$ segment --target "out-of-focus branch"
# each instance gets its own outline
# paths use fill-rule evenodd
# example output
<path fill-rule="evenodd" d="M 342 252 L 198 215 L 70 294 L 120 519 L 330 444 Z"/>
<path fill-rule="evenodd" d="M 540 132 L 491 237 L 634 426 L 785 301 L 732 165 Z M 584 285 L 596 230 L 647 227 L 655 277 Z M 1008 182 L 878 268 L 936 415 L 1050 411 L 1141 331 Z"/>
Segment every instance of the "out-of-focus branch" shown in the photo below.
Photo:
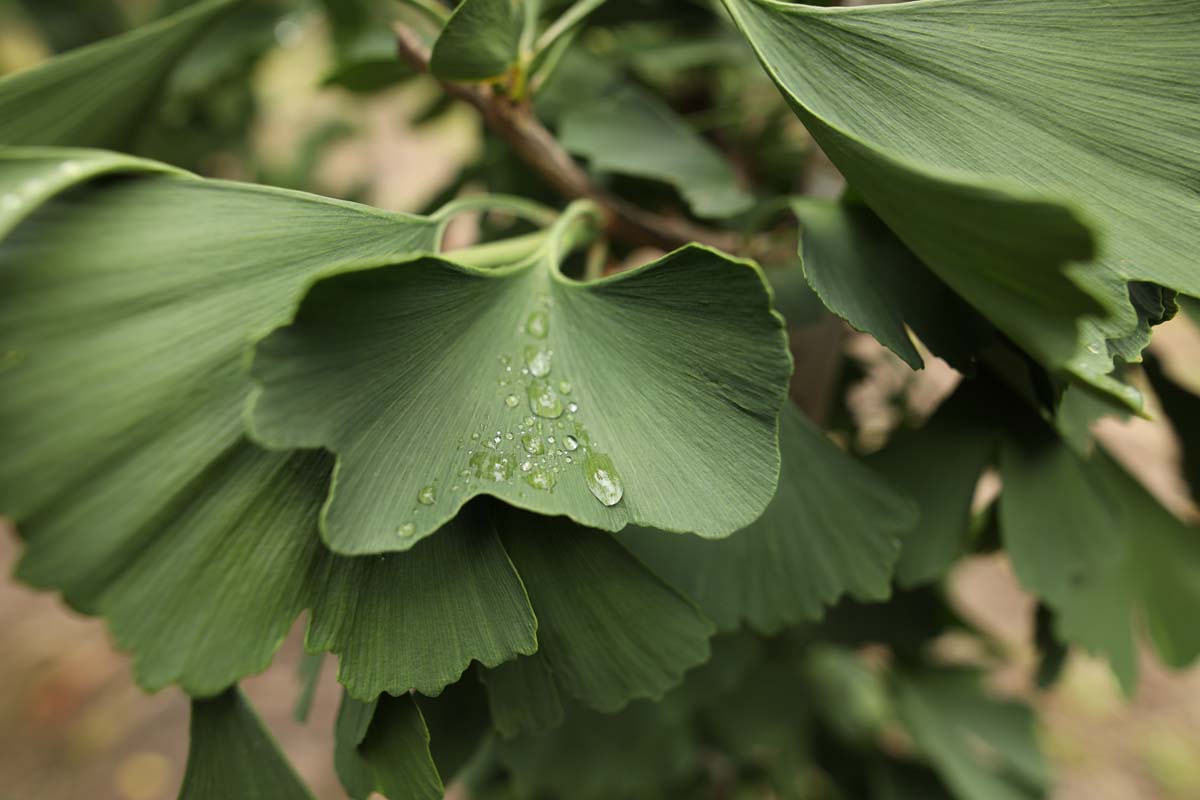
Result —
<path fill-rule="evenodd" d="M 754 254 L 755 249 L 738 233 L 711 229 L 679 217 L 661 215 L 641 208 L 596 186 L 583 169 L 562 147 L 547 128 L 538 121 L 527 104 L 515 103 L 486 86 L 442 81 L 442 88 L 449 95 L 470 104 L 480 113 L 489 129 L 507 141 L 522 160 L 566 199 L 589 199 L 598 204 L 604 212 L 606 228 L 611 236 L 631 244 L 651 246 L 669 250 L 691 242 L 698 242 L 732 253 Z M 398 23 L 394 29 L 400 58 L 415 71 L 428 72 L 430 53 L 422 40 L 408 27 Z"/>

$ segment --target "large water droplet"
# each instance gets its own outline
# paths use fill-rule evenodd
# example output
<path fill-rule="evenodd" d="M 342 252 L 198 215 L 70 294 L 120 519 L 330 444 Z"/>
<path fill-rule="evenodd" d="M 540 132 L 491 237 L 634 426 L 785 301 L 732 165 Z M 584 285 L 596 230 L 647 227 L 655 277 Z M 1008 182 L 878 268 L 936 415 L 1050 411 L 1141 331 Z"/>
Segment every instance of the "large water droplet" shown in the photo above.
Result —
<path fill-rule="evenodd" d="M 396 532 L 397 536 L 404 538 L 412 537 L 415 533 L 415 524 L 411 523 L 405 523 L 399 526 Z"/>
<path fill-rule="evenodd" d="M 560 397 L 554 389 L 547 381 L 540 379 L 532 382 L 527 389 L 531 411 L 538 416 L 548 418 L 556 418 L 562 415 L 564 411 L 564 407 Z"/>
<path fill-rule="evenodd" d="M 547 376 L 551 372 L 552 358 L 552 352 L 536 347 L 531 346 L 525 348 L 524 353 L 526 363 L 530 374 L 535 377 L 540 378 Z"/>
<path fill-rule="evenodd" d="M 514 459 L 508 455 L 491 452 L 481 451 L 473 456 L 469 462 L 474 471 L 475 476 L 481 478 L 499 482 L 510 479 L 514 469 Z"/>
<path fill-rule="evenodd" d="M 531 486 L 537 489 L 547 491 L 551 490 L 555 485 L 557 480 L 552 472 L 542 469 L 537 469 L 525 475 L 525 481 Z"/>
<path fill-rule="evenodd" d="M 515 408 L 519 405 L 519 400 L 518 396 L 514 394 L 509 394 L 504 400 L 505 405 L 510 409 Z"/>
<path fill-rule="evenodd" d="M 521 437 L 522 446 L 529 455 L 542 455 L 545 451 L 545 444 L 539 436 L 532 434 L 527 434 Z"/>
<path fill-rule="evenodd" d="M 618 474 L 609 456 L 605 454 L 594 453 L 589 455 L 584 464 L 585 480 L 591 493 L 603 504 L 610 507 L 616 505 L 623 498 L 623 487 Z"/>
<path fill-rule="evenodd" d="M 549 318 L 547 312 L 540 310 L 536 310 L 531 312 L 527 319 L 525 328 L 527 333 L 532 336 L 539 339 L 544 339 L 548 335 L 549 329 Z"/>
<path fill-rule="evenodd" d="M 429 485 L 422 488 L 418 493 L 417 501 L 423 505 L 432 505 L 436 499 L 436 490 L 434 486 Z"/>
<path fill-rule="evenodd" d="M 578 440 L 573 435 L 567 435 L 564 439 L 564 445 L 567 451 L 575 451 L 579 446 Z"/>

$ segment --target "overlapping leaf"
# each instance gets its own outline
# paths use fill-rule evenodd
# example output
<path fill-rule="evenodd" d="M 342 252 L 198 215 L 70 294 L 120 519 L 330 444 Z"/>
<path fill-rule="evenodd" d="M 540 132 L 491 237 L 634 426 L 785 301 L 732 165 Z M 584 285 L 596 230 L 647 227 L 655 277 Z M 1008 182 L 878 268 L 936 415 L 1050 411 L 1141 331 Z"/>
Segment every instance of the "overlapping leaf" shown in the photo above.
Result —
<path fill-rule="evenodd" d="M 726 6 L 812 134 L 882 219 L 936 274 L 1032 355 L 1051 367 L 1067 366 L 1074 374 L 1135 402 L 1131 395 L 1103 377 L 1113 364 L 1107 341 L 1132 335 L 1139 324 L 1125 287 L 1132 278 L 1192 292 L 1200 288 L 1191 258 L 1200 247 L 1200 202 L 1195 191 L 1200 155 L 1194 144 L 1200 136 L 1200 8 L 1188 0 L 1114 0 L 1099 14 L 1089 0 L 1017 0 L 1000 5 L 979 0 L 946 0 L 853 9 L 823 9 L 768 0 L 725 0 Z M 1075 330 L 1080 315 L 1100 316 L 1102 308 L 1116 317 Z"/>
<path fill-rule="evenodd" d="M 236 688 L 208 700 L 194 700 L 192 706 L 191 733 L 187 765 L 179 800 L 212 800 L 216 798 L 238 798 L 242 800 L 312 800 L 313 796 L 301 782 L 261 722 Z"/>
<path fill-rule="evenodd" d="M 796 198 L 791 205 L 802 227 L 801 252 L 805 277 L 827 307 L 857 329 L 869 333 L 904 360 L 913 370 L 923 367 L 923 360 L 907 329 L 912 329 L 924 345 L 961 371 L 967 371 L 975 353 L 992 335 L 985 322 L 923 265 L 867 207 L 849 198 L 837 203 L 810 198 Z"/>
<path fill-rule="evenodd" d="M 395 697 L 385 695 L 367 704 L 344 696 L 336 721 L 335 768 L 351 800 L 367 800 L 376 792 L 392 800 L 441 800 L 445 791 L 429 750 L 429 734 L 422 715 L 413 698 L 407 695 Z"/>
<path fill-rule="evenodd" d="M 462 0 L 448 20 L 432 50 L 430 64 L 432 74 L 444 80 L 467 82 L 497 80 L 508 74 L 519 58 L 526 11 L 525 5 L 533 0 Z"/>
<path fill-rule="evenodd" d="M 292 323 L 259 342 L 251 371 L 262 387 L 251 412 L 253 436 L 275 447 L 324 447 L 339 456 L 332 493 L 322 519 L 325 539 L 338 553 L 359 554 L 406 549 L 441 526 L 473 496 L 489 493 L 519 507 L 547 514 L 563 514 L 591 526 L 615 531 L 630 522 L 719 538 L 759 517 L 773 494 L 778 471 L 776 423 L 790 366 L 781 318 L 770 309 L 769 293 L 756 266 L 696 245 L 684 248 L 642 268 L 588 284 L 567 279 L 558 270 L 563 248 L 582 218 L 568 212 L 535 256 L 503 269 L 481 270 L 435 259 L 335 276 L 312 287 Z"/>
<path fill-rule="evenodd" d="M 622 543 L 661 576 L 695 600 L 723 630 L 735 630 L 744 622 L 765 633 L 821 615 L 825 607 L 847 593 L 862 600 L 883 600 L 889 595 L 892 570 L 901 547 L 897 536 L 912 528 L 917 518 L 911 504 L 828 440 L 790 404 L 781 416 L 782 465 L 778 492 L 761 518 L 727 539 L 710 541 L 633 527 L 618 534 Z"/>
<path fill-rule="evenodd" d="M 217 17 L 243 0 L 204 0 L 161 20 L 116 37 L 80 49 L 0 80 L 0 145 L 32 145 L 119 146 L 131 132 L 173 66 Z"/>

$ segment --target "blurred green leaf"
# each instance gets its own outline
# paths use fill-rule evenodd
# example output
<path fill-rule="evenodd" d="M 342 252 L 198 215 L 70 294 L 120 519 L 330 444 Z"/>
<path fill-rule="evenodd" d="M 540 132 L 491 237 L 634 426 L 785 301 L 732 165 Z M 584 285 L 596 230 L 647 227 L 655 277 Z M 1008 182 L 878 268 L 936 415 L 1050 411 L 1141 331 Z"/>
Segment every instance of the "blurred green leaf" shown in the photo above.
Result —
<path fill-rule="evenodd" d="M 243 0 L 205 0 L 178 13 L 125 34 L 71 52 L 24 71 L 0 79 L 0 145 L 58 145 L 118 147 L 128 142 L 169 72 L 213 21 Z"/>
<path fill-rule="evenodd" d="M 462 0 L 445 25 L 432 50 L 430 64 L 430 73 L 443 80 L 462 82 L 480 82 L 498 80 L 506 76 L 519 60 L 521 40 L 525 17 L 524 4 L 533 0 Z"/>
<path fill-rule="evenodd" d="M 313 796 L 288 764 L 275 742 L 235 687 L 212 699 L 192 701 L 191 734 L 186 771 L 179 796 L 180 800 L 215 800 L 219 798 L 237 798 L 241 800 L 313 800 Z"/>
<path fill-rule="evenodd" d="M 444 789 L 429 749 L 429 734 L 420 711 L 412 697 L 404 694 L 397 697 L 384 695 L 369 703 L 360 702 L 344 695 L 336 723 L 335 764 L 338 775 L 352 800 L 366 800 L 376 792 L 391 800 L 442 800 Z"/>

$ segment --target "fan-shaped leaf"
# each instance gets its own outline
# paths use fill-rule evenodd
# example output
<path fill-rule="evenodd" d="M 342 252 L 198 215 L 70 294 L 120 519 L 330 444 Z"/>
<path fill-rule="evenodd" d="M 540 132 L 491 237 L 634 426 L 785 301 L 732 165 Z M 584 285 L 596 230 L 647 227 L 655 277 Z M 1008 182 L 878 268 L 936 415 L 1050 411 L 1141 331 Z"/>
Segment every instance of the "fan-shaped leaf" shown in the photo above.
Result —
<path fill-rule="evenodd" d="M 497 537 L 485 507 L 477 504 L 463 510 L 439 535 L 408 552 L 378 557 L 346 558 L 327 553 L 314 572 L 311 584 L 313 611 L 307 646 L 339 653 L 339 679 L 353 697 L 368 701 L 384 691 L 396 695 L 412 690 L 435 696 L 444 686 L 456 682 L 473 659 L 490 668 L 537 649 L 537 623 L 522 584 Z"/>
<path fill-rule="evenodd" d="M 1091 0 L 987 2 L 980 0 L 945 0 L 851 9 L 824 9 L 769 0 L 724 0 L 767 69 L 821 145 L 879 215 L 934 272 L 1031 354 L 1049 366 L 1068 366 L 1076 375 L 1119 393 L 1102 375 L 1112 369 L 1106 340 L 1131 334 L 1138 320 L 1128 299 L 1127 281 L 1135 278 L 1194 293 L 1200 286 L 1191 258 L 1200 248 L 1200 199 L 1195 192 L 1200 153 L 1193 144 L 1200 136 L 1200 9 L 1191 0 L 1113 0 L 1099 14 Z M 1102 306 L 1117 317 L 1076 334 L 1076 317 L 1096 314 Z M 1093 225 L 1103 245 L 1097 254 L 1074 209 Z M 1085 269 L 1068 268 L 1070 262 L 1094 262 Z"/>
<path fill-rule="evenodd" d="M 192 704 L 191 735 L 186 772 L 179 800 L 214 800 L 218 798 L 238 798 L 242 800 L 312 800 L 313 796 L 303 784 L 280 752 L 277 745 L 236 688 L 208 700 L 194 700 Z"/>
<path fill-rule="evenodd" d="M 75 50 L 30 69 L 0 79 L 0 145 L 28 145 L 120 146 L 136 125 L 173 66 L 218 16 L 242 0 L 204 0 L 161 20 L 122 35 Z"/>
<path fill-rule="evenodd" d="M 254 436 L 274 447 L 324 446 L 339 457 L 331 499 L 323 514 L 324 537 L 333 549 L 350 555 L 407 549 L 450 519 L 473 495 L 492 494 L 513 505 L 614 531 L 631 522 L 714 537 L 725 535 L 757 518 L 773 493 L 778 470 L 776 423 L 790 367 L 781 318 L 771 310 L 768 290 L 757 267 L 699 246 L 687 247 L 643 268 L 591 283 L 572 282 L 557 271 L 560 254 L 577 218 L 568 213 L 535 257 L 503 269 L 481 270 L 431 258 L 392 268 L 340 275 L 314 285 L 291 324 L 260 341 L 251 371 L 263 387 L 251 411 Z"/>
<path fill-rule="evenodd" d="M 829 441 L 789 403 L 781 417 L 782 466 L 777 494 L 759 520 L 725 540 L 708 541 L 634 527 L 617 534 L 620 541 L 659 575 L 697 602 L 723 631 L 735 630 L 744 622 L 766 633 L 803 620 L 820 618 L 824 608 L 846 593 L 863 600 L 882 600 L 889 595 L 892 569 L 900 549 L 897 535 L 912 528 L 916 521 L 915 510 L 909 502 Z"/>
<path fill-rule="evenodd" d="M 419 709 L 411 696 L 392 697 L 387 695 L 366 704 L 347 697 L 343 697 L 336 724 L 335 765 L 338 775 L 352 800 L 367 800 L 375 791 L 392 800 L 441 800 L 445 791 L 429 750 L 429 734 Z"/>
<path fill-rule="evenodd" d="M 442 80 L 465 82 L 480 82 L 500 79 L 505 76 L 518 61 L 525 18 L 524 4 L 532 0 L 462 0 L 445 25 L 432 50 L 430 64 L 431 73 Z"/>

